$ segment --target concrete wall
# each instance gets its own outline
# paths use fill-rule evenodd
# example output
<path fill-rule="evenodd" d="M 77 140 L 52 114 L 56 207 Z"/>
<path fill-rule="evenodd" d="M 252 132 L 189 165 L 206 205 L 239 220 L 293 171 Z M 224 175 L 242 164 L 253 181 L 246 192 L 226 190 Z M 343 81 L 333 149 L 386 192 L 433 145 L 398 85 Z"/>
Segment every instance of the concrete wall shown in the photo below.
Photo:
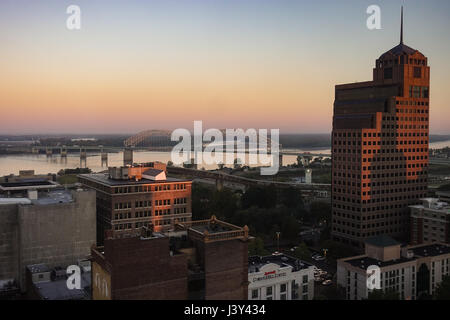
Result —
<path fill-rule="evenodd" d="M 14 279 L 18 279 L 18 265 L 19 261 L 18 248 L 18 222 L 17 220 L 18 208 L 16 204 L 5 204 L 0 206 L 0 281 Z"/>
<path fill-rule="evenodd" d="M 49 267 L 60 266 L 65 266 L 76 263 L 78 259 L 86 258 L 90 253 L 90 246 L 96 242 L 96 203 L 94 191 L 83 191 L 79 192 L 73 191 L 74 202 L 48 205 L 20 205 L 18 211 L 18 220 L 20 228 L 19 236 L 20 246 L 19 252 L 20 260 L 20 281 L 22 289 L 25 289 L 25 269 L 27 265 L 39 263 L 46 263 Z"/>

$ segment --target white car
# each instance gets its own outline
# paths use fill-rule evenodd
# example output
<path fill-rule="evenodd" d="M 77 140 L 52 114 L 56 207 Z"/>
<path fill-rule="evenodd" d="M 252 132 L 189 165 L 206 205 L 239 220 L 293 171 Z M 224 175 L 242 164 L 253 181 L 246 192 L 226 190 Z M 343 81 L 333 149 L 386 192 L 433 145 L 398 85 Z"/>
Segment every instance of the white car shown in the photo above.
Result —
<path fill-rule="evenodd" d="M 332 284 L 332 281 L 330 280 L 326 280 L 322 282 L 322 285 L 327 286 Z"/>

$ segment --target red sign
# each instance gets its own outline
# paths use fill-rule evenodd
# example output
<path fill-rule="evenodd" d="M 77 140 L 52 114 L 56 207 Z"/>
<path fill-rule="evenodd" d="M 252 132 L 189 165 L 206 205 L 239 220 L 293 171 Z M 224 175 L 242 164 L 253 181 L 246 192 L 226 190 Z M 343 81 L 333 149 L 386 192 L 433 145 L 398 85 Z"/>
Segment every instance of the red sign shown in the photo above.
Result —
<path fill-rule="evenodd" d="M 270 272 L 265 272 L 264 276 L 265 275 L 266 276 L 267 275 L 274 274 L 277 272 L 275 270 Z"/>

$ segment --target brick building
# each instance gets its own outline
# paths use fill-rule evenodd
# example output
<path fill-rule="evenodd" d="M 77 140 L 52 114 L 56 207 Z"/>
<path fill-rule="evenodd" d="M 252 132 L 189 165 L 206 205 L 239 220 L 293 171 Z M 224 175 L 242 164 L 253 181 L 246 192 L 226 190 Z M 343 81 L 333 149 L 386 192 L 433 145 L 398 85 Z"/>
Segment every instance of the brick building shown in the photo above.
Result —
<path fill-rule="evenodd" d="M 166 231 L 172 228 L 176 220 L 180 222 L 187 222 L 191 220 L 191 191 L 192 181 L 166 177 L 166 165 L 158 162 L 152 162 L 139 165 L 120 167 L 110 167 L 108 173 L 82 174 L 78 176 L 79 180 L 83 185 L 96 190 L 97 204 L 97 244 L 103 244 L 104 232 L 111 229 L 114 234 L 120 234 L 139 229 L 152 223 L 156 231 Z"/>
<path fill-rule="evenodd" d="M 91 251 L 92 267 L 92 296 L 93 300 L 102 299 L 149 299 L 153 300 L 178 299 L 192 299 L 223 300 L 232 299 L 243 300 L 247 299 L 248 281 L 247 277 L 248 263 L 248 228 L 242 228 L 217 220 L 214 216 L 209 220 L 181 223 L 176 224 L 174 230 L 165 234 L 152 231 L 152 227 L 131 231 L 126 234 L 118 234 L 114 236 L 112 231 L 107 232 L 104 247 L 93 247 Z"/>
<path fill-rule="evenodd" d="M 332 140 L 332 238 L 336 240 L 363 250 L 364 240 L 373 236 L 386 234 L 398 239 L 407 240 L 409 232 L 409 206 L 420 203 L 420 199 L 426 197 L 427 185 L 429 128 L 429 91 L 430 71 L 427 58 L 420 52 L 403 44 L 403 13 L 400 44 L 383 54 L 376 60 L 372 81 L 340 85 L 335 87 L 335 95 Z"/>

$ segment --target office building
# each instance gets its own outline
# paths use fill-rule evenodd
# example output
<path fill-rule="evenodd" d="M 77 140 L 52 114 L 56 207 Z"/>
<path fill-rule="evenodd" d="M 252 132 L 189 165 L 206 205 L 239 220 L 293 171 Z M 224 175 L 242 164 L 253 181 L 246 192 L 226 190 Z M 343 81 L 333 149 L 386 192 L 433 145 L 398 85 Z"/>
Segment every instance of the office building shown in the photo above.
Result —
<path fill-rule="evenodd" d="M 422 204 L 418 205 L 410 206 L 411 224 L 411 244 L 419 244 L 431 242 L 437 242 L 450 243 L 450 204 L 443 202 L 436 198 L 426 198 L 422 200 Z"/>
<path fill-rule="evenodd" d="M 450 261 L 450 245 L 441 243 L 427 244 L 401 247 L 400 243 L 385 235 L 380 235 L 367 240 L 364 255 L 351 257 L 338 260 L 337 275 L 338 285 L 344 288 L 346 293 L 346 299 L 351 300 L 367 299 L 371 289 L 367 285 L 369 267 L 374 266 L 378 267 L 380 272 L 380 289 L 384 292 L 392 291 L 398 293 L 400 299 L 415 300 L 424 295 L 432 295 L 444 276 L 450 275 L 449 271 Z"/>
<path fill-rule="evenodd" d="M 365 239 L 378 235 L 388 235 L 397 239 L 408 240 L 410 227 L 409 222 L 409 206 L 419 204 L 421 199 L 426 197 L 427 187 L 429 128 L 430 69 L 427 57 L 403 43 L 403 13 L 400 44 L 380 56 L 376 61 L 372 81 L 339 85 L 335 89 L 332 141 L 332 239 L 363 251 Z"/>
<path fill-rule="evenodd" d="M 248 290 L 248 300 L 312 300 L 314 296 L 314 266 L 298 259 L 282 254 L 262 257 L 255 256 L 249 257 L 248 272 L 248 279 L 249 283 Z"/>
<path fill-rule="evenodd" d="M 139 165 L 109 168 L 108 173 L 82 174 L 78 176 L 80 184 L 96 190 L 97 206 L 97 243 L 102 245 L 105 231 L 112 230 L 114 234 L 128 233 L 130 231 L 137 230 L 152 223 L 156 232 L 166 231 L 172 229 L 175 222 L 189 222 L 192 216 L 191 207 L 191 189 L 192 181 L 166 177 L 166 165 L 158 162 L 152 162 Z"/>

